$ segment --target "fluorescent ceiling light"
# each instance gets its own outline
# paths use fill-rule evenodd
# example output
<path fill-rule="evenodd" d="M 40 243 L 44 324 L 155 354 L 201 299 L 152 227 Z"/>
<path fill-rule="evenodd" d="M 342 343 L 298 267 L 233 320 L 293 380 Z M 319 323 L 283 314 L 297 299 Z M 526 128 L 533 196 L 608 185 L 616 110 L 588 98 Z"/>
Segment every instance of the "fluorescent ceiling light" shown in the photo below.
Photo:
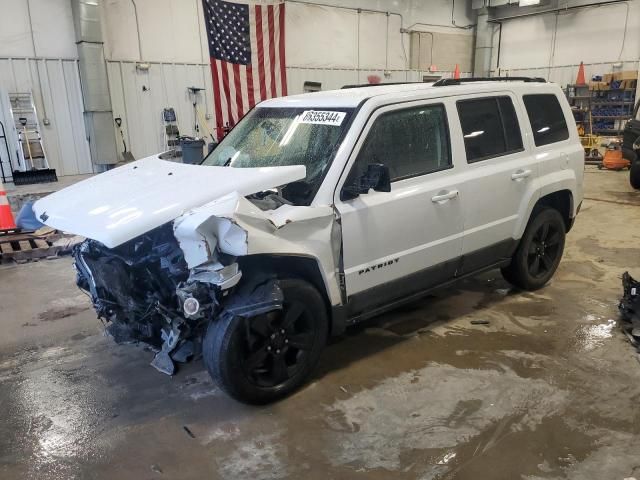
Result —
<path fill-rule="evenodd" d="M 528 6 L 539 5 L 540 4 L 540 0 L 519 0 L 519 6 L 522 7 Z"/>

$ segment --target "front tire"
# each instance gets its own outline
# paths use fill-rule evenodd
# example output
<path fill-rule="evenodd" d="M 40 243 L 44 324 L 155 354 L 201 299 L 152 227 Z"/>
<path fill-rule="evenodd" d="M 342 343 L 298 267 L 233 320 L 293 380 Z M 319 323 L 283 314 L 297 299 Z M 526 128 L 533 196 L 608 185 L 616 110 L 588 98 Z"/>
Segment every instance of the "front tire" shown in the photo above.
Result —
<path fill-rule="evenodd" d="M 213 380 L 230 396 L 242 402 L 252 404 L 265 404 L 281 398 L 291 393 L 305 382 L 317 364 L 328 337 L 328 317 L 325 303 L 318 290 L 303 280 L 285 279 L 279 281 L 284 296 L 283 309 L 252 317 L 246 318 L 224 313 L 209 325 L 203 344 L 203 356 L 205 364 Z"/>
<path fill-rule="evenodd" d="M 542 287 L 551 279 L 559 264 L 563 253 L 566 233 L 564 220 L 556 209 L 546 208 L 537 213 L 527 227 L 510 264 L 501 270 L 504 278 L 515 286 L 525 290 L 536 290 Z"/>

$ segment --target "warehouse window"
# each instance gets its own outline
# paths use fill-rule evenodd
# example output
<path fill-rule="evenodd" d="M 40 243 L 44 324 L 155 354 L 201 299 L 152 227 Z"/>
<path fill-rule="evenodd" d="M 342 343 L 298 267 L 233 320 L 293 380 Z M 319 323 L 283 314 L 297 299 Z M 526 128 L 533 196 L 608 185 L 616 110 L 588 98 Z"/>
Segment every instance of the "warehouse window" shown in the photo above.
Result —
<path fill-rule="evenodd" d="M 536 146 L 541 146 L 565 140 L 569 138 L 569 132 L 561 106 L 556 96 L 552 94 L 534 94 L 532 95 L 524 95 L 523 98 L 527 112 L 531 125 Z"/>
<path fill-rule="evenodd" d="M 386 165 L 389 169 L 392 181 L 430 173 L 451 167 L 448 128 L 444 105 L 430 105 L 384 113 L 375 121 L 359 154 L 349 178 L 355 178 L 364 172 L 368 164 L 379 163 Z"/>
<path fill-rule="evenodd" d="M 523 150 L 521 132 L 511 98 L 504 96 L 458 101 L 457 106 L 463 132 L 467 161 L 471 163 Z"/>

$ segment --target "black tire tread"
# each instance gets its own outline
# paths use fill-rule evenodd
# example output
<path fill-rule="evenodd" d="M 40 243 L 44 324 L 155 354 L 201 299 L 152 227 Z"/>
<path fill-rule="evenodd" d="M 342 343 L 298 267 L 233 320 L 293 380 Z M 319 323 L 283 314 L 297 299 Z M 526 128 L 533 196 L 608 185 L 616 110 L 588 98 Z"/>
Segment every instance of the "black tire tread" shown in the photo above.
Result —
<path fill-rule="evenodd" d="M 562 257 L 565 239 L 565 222 L 560 212 L 554 208 L 548 207 L 541 207 L 543 208 L 535 209 L 509 265 L 501 269 L 503 277 L 511 284 L 521 289 L 532 291 L 542 288 L 553 276 Z M 547 278 L 537 279 L 530 276 L 525 265 L 526 259 L 523 258 L 524 252 L 528 247 L 530 238 L 537 230 L 541 221 L 549 221 L 556 222 L 562 235 L 560 254 L 555 266 Z"/>
<path fill-rule="evenodd" d="M 291 393 L 303 384 L 318 363 L 322 349 L 327 341 L 329 325 L 326 307 L 324 300 L 317 289 L 304 280 L 296 279 L 283 279 L 279 281 L 284 295 L 299 295 L 306 296 L 306 303 L 311 305 L 310 312 L 320 317 L 319 322 L 326 327 L 321 333 L 322 337 L 318 343 L 321 347 L 313 349 L 311 361 L 304 372 L 293 382 L 280 389 L 250 387 L 239 380 L 243 374 L 239 365 L 234 365 L 230 353 L 233 346 L 233 329 L 237 327 L 241 319 L 224 310 L 221 315 L 209 324 L 203 344 L 203 357 L 205 365 L 213 381 L 226 393 L 233 398 L 244 403 L 259 405 L 269 403 L 286 396 Z"/>

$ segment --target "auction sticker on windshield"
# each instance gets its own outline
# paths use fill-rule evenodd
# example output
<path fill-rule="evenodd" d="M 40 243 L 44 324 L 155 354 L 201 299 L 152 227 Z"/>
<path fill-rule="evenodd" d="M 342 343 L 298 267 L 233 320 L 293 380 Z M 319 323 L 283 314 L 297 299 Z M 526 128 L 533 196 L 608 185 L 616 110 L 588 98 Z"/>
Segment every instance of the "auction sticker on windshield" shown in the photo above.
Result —
<path fill-rule="evenodd" d="M 307 124 L 312 124 L 327 125 L 340 126 L 346 116 L 346 112 L 328 111 L 321 111 L 310 110 L 302 112 L 300 123 Z"/>

